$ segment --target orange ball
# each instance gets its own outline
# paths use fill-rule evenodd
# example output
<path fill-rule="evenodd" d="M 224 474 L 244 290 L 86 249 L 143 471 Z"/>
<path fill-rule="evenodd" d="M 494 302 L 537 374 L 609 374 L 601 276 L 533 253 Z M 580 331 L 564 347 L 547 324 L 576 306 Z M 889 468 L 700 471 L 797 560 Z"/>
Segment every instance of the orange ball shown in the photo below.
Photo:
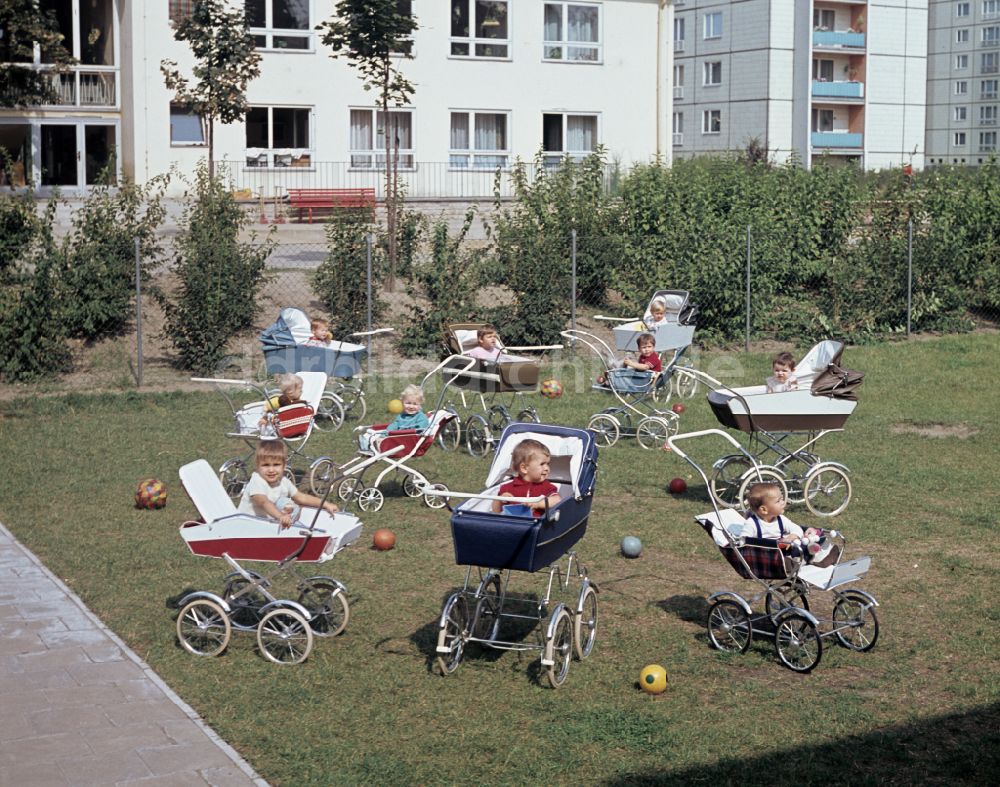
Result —
<path fill-rule="evenodd" d="M 391 550 L 395 546 L 396 538 L 394 534 L 391 530 L 384 528 L 380 528 L 373 533 L 373 545 L 376 550 L 383 551 Z"/>

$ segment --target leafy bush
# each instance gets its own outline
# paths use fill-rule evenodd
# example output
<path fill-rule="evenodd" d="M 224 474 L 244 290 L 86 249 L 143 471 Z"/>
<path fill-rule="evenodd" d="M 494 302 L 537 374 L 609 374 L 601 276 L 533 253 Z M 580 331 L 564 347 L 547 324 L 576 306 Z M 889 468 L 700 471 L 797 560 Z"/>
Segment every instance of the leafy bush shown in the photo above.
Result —
<path fill-rule="evenodd" d="M 260 245 L 239 242 L 239 232 L 249 224 L 249 219 L 223 185 L 224 174 L 214 178 L 209 176 L 206 165 L 202 162 L 196 172 L 193 197 L 185 206 L 181 221 L 181 231 L 175 241 L 173 270 L 179 281 L 178 293 L 172 297 L 160 297 L 166 316 L 166 332 L 177 353 L 180 366 L 200 374 L 210 374 L 225 356 L 227 344 L 232 337 L 253 327 L 260 292 L 266 278 L 265 265 L 273 245 L 271 237 Z"/>
<path fill-rule="evenodd" d="M 0 192 L 0 284 L 6 281 L 14 275 L 25 260 L 25 252 L 29 249 L 40 230 L 40 221 L 36 211 L 34 193 L 29 189 L 21 193 L 9 192 Z M 0 147 L 0 155 L 4 151 Z"/>
<path fill-rule="evenodd" d="M 366 329 L 368 310 L 368 249 L 366 237 L 375 231 L 374 209 L 337 209 L 326 227 L 328 255 L 313 274 L 312 285 L 314 291 L 329 315 L 331 329 L 336 337 Z M 372 281 L 372 320 L 380 316 L 382 305 L 378 298 L 377 281 Z M 372 242 L 372 265 L 373 275 L 382 268 L 381 252 L 377 244 Z"/>

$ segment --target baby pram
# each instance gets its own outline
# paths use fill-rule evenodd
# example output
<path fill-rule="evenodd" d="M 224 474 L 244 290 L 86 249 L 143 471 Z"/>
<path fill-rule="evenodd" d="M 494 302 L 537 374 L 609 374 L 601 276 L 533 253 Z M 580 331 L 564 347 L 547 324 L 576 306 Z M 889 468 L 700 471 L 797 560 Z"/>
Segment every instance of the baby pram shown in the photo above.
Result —
<path fill-rule="evenodd" d="M 696 517 L 738 575 L 756 584 L 756 592 L 749 598 L 729 589 L 716 592 L 709 597 L 707 628 L 712 647 L 723 651 L 744 653 L 748 649 L 755 634 L 772 638 L 779 660 L 795 672 L 809 672 L 819 664 L 823 650 L 823 640 L 834 636 L 843 647 L 863 653 L 873 648 L 878 638 L 879 624 L 875 609 L 879 605 L 871 594 L 848 585 L 856 582 L 870 569 L 870 558 L 864 557 L 842 562 L 845 540 L 838 531 L 827 531 L 824 536 L 831 543 L 825 560 L 808 563 L 807 552 L 793 544 L 790 549 L 774 540 L 737 537 L 730 528 L 743 522 L 744 515 L 732 509 L 722 508 L 713 500 L 713 511 Z M 707 484 L 708 480 L 702 468 L 677 446 L 678 441 L 715 434 L 736 443 L 722 430 L 705 430 L 669 437 L 668 443 L 675 454 L 691 464 Z M 833 593 L 832 614 L 828 619 L 810 607 L 810 593 Z M 752 607 L 763 598 L 765 613 L 755 612 Z"/>
<path fill-rule="evenodd" d="M 597 315 L 593 319 L 604 321 L 622 323 L 612 328 L 615 348 L 619 351 L 637 351 L 637 338 L 644 333 L 651 333 L 655 339 L 655 349 L 661 356 L 665 379 L 653 392 L 657 399 L 669 399 L 673 392 L 683 398 L 691 398 L 696 392 L 699 382 L 691 376 L 674 376 L 669 373 L 678 363 L 692 342 L 697 321 L 698 309 L 690 300 L 688 291 L 661 289 L 652 294 L 643 318 L 619 318 Z M 664 305 L 664 320 L 654 324 L 651 312 L 653 303 L 658 300 Z M 614 353 L 606 360 L 613 365 Z"/>
<path fill-rule="evenodd" d="M 461 354 L 477 346 L 477 331 L 484 326 L 480 323 L 457 323 L 446 326 L 445 349 L 450 354 L 441 370 L 445 388 L 452 387 L 459 393 L 459 402 L 449 401 L 445 406 L 459 416 L 453 421 L 449 438 L 459 441 L 463 432 L 468 453 L 474 456 L 484 456 L 494 445 L 495 436 L 513 421 L 538 423 L 539 419 L 534 406 L 519 402 L 522 395 L 539 391 L 540 354 L 552 349 L 560 349 L 562 345 L 506 347 L 499 340 L 497 344 L 497 360 L 474 359 Z M 510 353 L 537 353 L 529 357 Z M 481 411 L 472 412 L 477 402 Z M 511 415 L 517 409 L 516 418 Z"/>
<path fill-rule="evenodd" d="M 864 374 L 840 368 L 844 346 L 840 341 L 826 340 L 815 345 L 796 366 L 797 390 L 769 394 L 765 385 L 730 388 L 701 371 L 679 367 L 677 374 L 696 376 L 712 387 L 707 399 L 720 425 L 748 434 L 746 453 L 728 454 L 714 463 L 709 486 L 713 498 L 723 506 L 741 506 L 746 485 L 760 474 L 781 484 L 790 503 L 804 503 L 815 516 L 834 516 L 845 510 L 853 494 L 848 468 L 839 462 L 825 461 L 814 453 L 816 443 L 829 433 L 840 432 L 857 405 L 857 389 L 861 384 Z"/>
<path fill-rule="evenodd" d="M 232 420 L 225 436 L 243 441 L 249 448 L 247 455 L 226 460 L 219 469 L 219 477 L 227 493 L 234 498 L 239 497 L 250 477 L 257 443 L 262 439 L 279 439 L 287 446 L 289 455 L 286 473 L 294 483 L 293 462 L 300 459 L 312 466 L 324 458 L 312 459 L 303 451 L 316 425 L 315 415 L 328 378 L 324 372 L 299 372 L 299 376 L 303 381 L 302 402 L 278 407 L 276 396 L 268 396 L 269 392 L 253 382 L 220 378 L 192 378 L 193 381 L 216 384 L 232 411 Z M 244 404 L 240 391 L 252 393 L 252 401 Z"/>
<path fill-rule="evenodd" d="M 591 416 L 587 427 L 594 432 L 599 447 L 610 447 L 616 444 L 620 437 L 634 437 L 644 449 L 663 448 L 668 436 L 677 432 L 679 427 L 679 416 L 671 410 L 658 408 L 657 393 L 668 386 L 673 367 L 665 367 L 662 372 L 645 371 L 622 367 L 613 350 L 599 337 L 587 331 L 572 329 L 563 331 L 561 335 L 573 342 L 578 342 L 588 347 L 603 364 L 602 382 L 592 386 L 597 390 L 612 394 L 618 401 L 618 405 L 606 408 Z M 681 356 L 675 354 L 672 364 Z"/>
<path fill-rule="evenodd" d="M 341 633 L 349 622 L 350 609 L 345 585 L 330 576 L 305 576 L 296 569 L 297 563 L 323 563 L 331 560 L 338 552 L 358 539 L 362 526 L 356 517 L 342 513 L 331 515 L 320 509 L 303 508 L 299 520 L 284 531 L 275 520 L 238 512 L 207 461 L 200 459 L 180 467 L 181 482 L 204 521 L 186 521 L 180 528 L 180 535 L 194 555 L 224 559 L 233 570 L 224 579 L 223 592 L 201 591 L 187 592 L 178 602 L 177 633 L 181 646 L 193 655 L 216 656 L 225 651 L 233 631 L 255 631 L 260 652 L 270 661 L 282 664 L 300 663 L 311 653 L 314 636 L 331 637 Z M 276 597 L 273 586 L 276 576 L 289 571 L 295 578 L 295 600 Z M 265 575 L 244 568 L 239 561 L 276 563 L 274 570 Z"/>
<path fill-rule="evenodd" d="M 441 673 L 447 676 L 458 668 L 468 643 L 501 650 L 541 651 L 541 664 L 548 683 L 555 688 L 564 683 L 574 652 L 580 660 L 591 655 L 597 632 L 597 588 L 571 548 L 585 535 L 596 482 L 597 449 L 591 434 L 584 430 L 543 424 L 513 423 L 503 431 L 482 493 L 427 492 L 465 500 L 452 511 L 451 524 L 456 564 L 467 566 L 464 587 L 448 596 L 438 624 L 437 663 Z M 513 448 L 528 437 L 540 441 L 551 450 L 550 480 L 558 486 L 560 503 L 537 518 L 523 508 L 539 499 L 497 497 L 498 488 L 509 477 Z M 512 572 L 543 573 L 547 578 L 543 595 L 509 594 Z M 535 628 L 536 640 L 532 642 L 504 637 L 506 624 L 515 630 L 527 622 L 546 621 L 545 629 Z M 568 594 L 574 576 L 580 581 L 579 593 L 553 605 L 553 593 Z M 492 513 L 493 500 L 505 502 L 504 513 Z M 566 557 L 564 570 L 558 561 Z"/>
<path fill-rule="evenodd" d="M 323 430 L 337 430 L 346 420 L 356 422 L 365 418 L 366 406 L 361 366 L 367 355 L 367 347 L 361 344 L 342 341 L 332 341 L 325 347 L 308 344 L 312 334 L 309 320 L 304 311 L 294 307 L 284 307 L 277 320 L 265 329 L 260 336 L 267 374 L 273 376 L 284 373 L 323 372 L 327 377 L 327 383 L 317 404 L 316 415 L 316 428 Z M 350 338 L 359 340 L 382 333 L 391 332 L 390 328 L 348 334 Z"/>

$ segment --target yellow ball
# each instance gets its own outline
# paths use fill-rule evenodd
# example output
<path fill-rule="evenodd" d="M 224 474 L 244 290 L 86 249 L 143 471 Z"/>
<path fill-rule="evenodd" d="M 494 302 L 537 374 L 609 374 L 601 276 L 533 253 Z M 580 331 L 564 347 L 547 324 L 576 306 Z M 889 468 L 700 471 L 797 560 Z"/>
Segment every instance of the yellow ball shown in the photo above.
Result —
<path fill-rule="evenodd" d="M 387 408 L 388 412 L 392 414 L 400 414 L 403 410 L 403 405 L 400 399 L 393 399 L 389 401 Z"/>
<path fill-rule="evenodd" d="M 272 411 L 276 411 L 280 408 L 279 400 L 279 396 L 271 396 L 268 401 L 268 409 Z"/>
<path fill-rule="evenodd" d="M 639 682 L 642 689 L 648 693 L 653 694 L 659 694 L 666 690 L 668 681 L 666 669 L 662 666 L 658 664 L 651 664 L 644 667 L 640 673 Z"/>

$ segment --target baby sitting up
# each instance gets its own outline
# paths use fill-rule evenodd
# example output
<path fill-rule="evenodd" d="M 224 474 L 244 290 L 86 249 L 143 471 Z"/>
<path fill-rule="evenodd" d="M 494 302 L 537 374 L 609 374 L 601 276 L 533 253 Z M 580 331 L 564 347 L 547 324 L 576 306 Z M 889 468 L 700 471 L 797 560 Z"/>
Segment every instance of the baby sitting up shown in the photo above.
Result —
<path fill-rule="evenodd" d="M 556 485 L 547 480 L 550 472 L 551 455 L 549 449 L 539 441 L 532 439 L 524 439 L 514 447 L 512 454 L 511 470 L 516 477 L 500 487 L 497 494 L 501 497 L 528 498 L 544 496 L 545 500 L 531 505 L 533 517 L 542 517 L 547 509 L 558 505 L 560 498 Z M 493 501 L 492 507 L 493 513 L 502 513 L 504 504 L 500 500 Z"/>
<path fill-rule="evenodd" d="M 407 430 L 424 431 L 430 426 L 430 422 L 426 414 L 421 410 L 425 396 L 420 386 L 411 384 L 404 389 L 400 396 L 403 409 L 385 429 L 381 430 L 369 429 L 359 436 L 359 446 L 363 452 L 378 448 L 378 444 L 388 432 Z"/>
<path fill-rule="evenodd" d="M 315 318 L 310 321 L 312 335 L 303 343 L 308 346 L 328 347 L 332 341 L 332 334 L 329 329 L 329 322 L 321 318 Z"/>
<path fill-rule="evenodd" d="M 238 508 L 242 512 L 259 516 L 269 517 L 278 521 L 283 530 L 299 519 L 301 506 L 322 507 L 331 514 L 338 511 L 337 506 L 310 494 L 300 492 L 292 481 L 286 476 L 287 446 L 279 440 L 260 440 L 255 451 L 255 469 L 244 489 Z"/>
<path fill-rule="evenodd" d="M 263 427 L 269 424 L 268 413 L 273 412 L 280 408 L 293 404 L 303 403 L 302 394 L 304 382 L 298 374 L 285 374 L 278 377 L 280 391 L 279 395 L 268 400 L 264 408 L 265 413 L 258 422 L 258 427 Z"/>
<path fill-rule="evenodd" d="M 730 528 L 730 532 L 736 537 L 745 538 L 770 539 L 789 544 L 804 537 L 804 531 L 801 527 L 782 515 L 787 505 L 780 486 L 772 482 L 762 482 L 753 485 L 748 489 L 747 500 L 749 514 L 743 522 Z"/>

